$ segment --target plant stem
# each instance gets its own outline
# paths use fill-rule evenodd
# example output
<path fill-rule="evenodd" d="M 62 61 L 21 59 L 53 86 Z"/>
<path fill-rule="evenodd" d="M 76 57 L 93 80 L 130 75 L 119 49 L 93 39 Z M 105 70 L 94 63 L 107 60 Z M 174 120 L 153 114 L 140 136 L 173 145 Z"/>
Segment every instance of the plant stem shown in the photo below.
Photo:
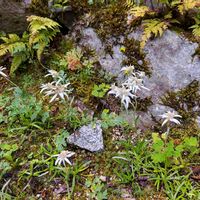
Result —
<path fill-rule="evenodd" d="M 18 85 L 17 85 L 12 81 L 8 78 L 4 76 L 3 76 L 5 79 L 15 86 L 18 87 Z"/>

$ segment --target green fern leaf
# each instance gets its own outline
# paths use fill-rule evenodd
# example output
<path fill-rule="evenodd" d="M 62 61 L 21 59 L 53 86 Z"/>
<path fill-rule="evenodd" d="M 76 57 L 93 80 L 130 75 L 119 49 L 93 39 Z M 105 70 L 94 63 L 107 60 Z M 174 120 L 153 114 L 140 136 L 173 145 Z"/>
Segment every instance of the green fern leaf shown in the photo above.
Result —
<path fill-rule="evenodd" d="M 10 69 L 10 74 L 13 74 L 18 68 L 22 63 L 23 62 L 26 60 L 26 56 L 22 53 L 22 54 L 15 55 L 13 58 L 12 63 Z"/>
<path fill-rule="evenodd" d="M 42 44 L 42 41 L 39 45 L 37 52 L 37 57 L 40 62 L 41 60 L 41 56 L 46 46 L 46 44 L 44 41 Z"/>
<path fill-rule="evenodd" d="M 145 20 L 143 24 L 144 26 L 144 31 L 142 37 L 141 44 L 140 42 L 141 48 L 145 48 L 144 47 L 146 43 L 150 38 L 152 35 L 156 37 L 159 35 L 160 37 L 164 33 L 164 29 L 165 31 L 168 27 L 167 23 L 164 21 L 162 21 L 158 19 L 153 19 L 149 20 Z"/>
<path fill-rule="evenodd" d="M 28 45 L 28 38 L 26 33 L 24 33 L 21 39 L 17 34 L 10 34 L 6 37 L 1 37 L 1 40 L 5 42 L 4 43 L 0 45 L 0 56 L 2 56 L 8 53 L 10 53 L 13 58 L 10 71 L 10 74 L 13 74 L 21 64 L 23 62 L 28 59 L 29 55 L 30 55 L 29 52 L 30 51 Z"/>
<path fill-rule="evenodd" d="M 191 10 L 191 9 L 195 8 L 198 0 L 180 0 L 180 5 L 178 5 L 178 9 L 181 14 L 183 15 L 185 11 Z"/>
<path fill-rule="evenodd" d="M 59 27 L 60 25 L 56 22 L 48 18 L 41 17 L 32 15 L 27 18 L 27 20 L 29 23 L 29 29 L 30 33 L 29 42 L 30 47 L 35 46 L 37 49 L 37 57 L 40 62 L 41 59 L 41 55 L 45 48 L 56 35 L 59 31 Z"/>
<path fill-rule="evenodd" d="M 200 24 L 196 24 L 190 27 L 191 28 L 194 30 L 192 32 L 195 37 L 200 37 Z"/>
<path fill-rule="evenodd" d="M 145 6 L 135 6 L 131 8 L 129 12 L 131 12 L 129 13 L 135 17 L 135 18 L 144 17 L 145 15 L 149 10 L 149 8 Z"/>

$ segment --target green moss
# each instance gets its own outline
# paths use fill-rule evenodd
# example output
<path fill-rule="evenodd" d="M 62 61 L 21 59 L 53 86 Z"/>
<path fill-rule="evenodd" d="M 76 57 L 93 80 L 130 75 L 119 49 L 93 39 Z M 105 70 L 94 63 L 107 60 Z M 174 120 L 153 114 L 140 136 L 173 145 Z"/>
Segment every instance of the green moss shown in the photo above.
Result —
<path fill-rule="evenodd" d="M 101 39 L 104 40 L 108 39 L 112 37 L 117 37 L 122 35 L 126 32 L 127 28 L 126 15 L 127 11 L 125 6 L 124 1 L 121 0 L 114 4 L 111 4 L 101 9 L 94 9 L 93 13 L 94 17 L 93 21 L 91 22 L 92 28 L 93 26 L 96 30 Z"/>
<path fill-rule="evenodd" d="M 197 136 L 199 134 L 200 130 L 199 125 L 198 127 L 197 123 L 195 123 L 191 122 L 191 123 L 186 124 L 188 125 L 177 127 L 173 127 L 175 128 L 171 129 L 171 135 L 174 137 L 172 138 L 182 139 L 182 140 L 187 136 Z"/>
<path fill-rule="evenodd" d="M 125 49 L 124 53 L 127 58 L 127 59 L 123 61 L 123 64 L 126 65 L 134 65 L 136 69 L 136 70 L 143 71 L 148 75 L 152 74 L 151 73 L 150 69 L 146 60 L 145 59 L 145 55 L 140 49 L 140 42 L 134 39 L 130 39 L 126 37 L 123 43 L 123 45 L 125 48 Z M 139 59 L 140 60 L 144 63 L 142 65 L 138 64 Z"/>
<path fill-rule="evenodd" d="M 72 8 L 73 12 L 74 12 L 79 15 L 86 13 L 90 11 L 90 8 L 88 4 L 88 0 L 69 0 L 69 5 L 73 7 Z"/>
<path fill-rule="evenodd" d="M 152 97 L 147 97 L 143 99 L 138 98 L 137 101 L 137 110 L 140 111 L 147 112 L 149 106 L 151 106 L 153 104 L 151 98 Z"/>
<path fill-rule="evenodd" d="M 51 13 L 49 13 L 48 4 L 48 0 L 32 0 L 30 7 L 30 10 L 39 15 L 46 16 L 47 16 Z"/>

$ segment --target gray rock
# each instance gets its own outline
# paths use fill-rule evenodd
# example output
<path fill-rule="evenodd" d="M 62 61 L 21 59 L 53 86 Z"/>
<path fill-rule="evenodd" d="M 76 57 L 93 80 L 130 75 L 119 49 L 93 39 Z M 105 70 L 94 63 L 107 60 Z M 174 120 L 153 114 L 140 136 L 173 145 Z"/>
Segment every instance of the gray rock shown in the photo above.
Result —
<path fill-rule="evenodd" d="M 200 60 L 196 55 L 193 59 L 193 56 L 198 45 L 197 43 L 193 43 L 189 41 L 183 37 L 174 32 L 167 30 L 163 36 L 152 41 L 148 42 L 145 48 L 147 54 L 146 58 L 149 62 L 152 69 L 152 76 L 146 82 L 146 83 L 155 97 L 160 96 L 167 90 L 177 90 L 182 88 L 186 86 L 190 83 L 195 79 L 200 81 Z"/>
<path fill-rule="evenodd" d="M 164 112 L 172 109 L 162 105 L 160 98 L 168 91 L 176 91 L 183 88 L 189 84 L 194 80 L 200 81 L 200 60 L 198 56 L 194 56 L 198 44 L 191 42 L 184 37 L 177 33 L 169 30 L 166 30 L 162 37 L 149 41 L 146 45 L 144 50 L 146 54 L 146 59 L 152 72 L 151 77 L 144 77 L 144 85 L 151 90 L 145 90 L 138 94 L 142 98 L 151 96 L 153 105 L 149 107 L 147 112 L 143 113 L 139 112 L 142 124 L 147 124 L 150 128 L 153 123 L 151 117 L 152 114 L 155 118 L 156 117 Z M 112 55 L 106 54 L 105 50 L 105 46 L 96 33 L 93 28 L 82 28 L 83 37 L 81 40 L 81 45 L 90 47 L 95 50 L 97 59 L 98 59 L 103 69 L 112 74 L 116 76 L 118 83 L 123 82 L 123 77 L 120 71 L 122 67 L 123 60 L 126 58 L 120 50 L 121 45 L 113 45 L 112 49 L 113 53 Z M 136 31 L 134 31 L 128 35 L 128 38 L 133 38 L 140 41 L 142 31 L 139 27 Z M 142 61 L 138 60 L 138 64 L 142 65 Z M 124 40 L 121 37 L 120 40 Z M 126 116 L 129 118 L 131 116 Z"/>
<path fill-rule="evenodd" d="M 90 124 L 86 126 L 81 127 L 79 130 L 72 134 L 68 137 L 68 143 L 73 144 L 81 148 L 88 150 L 92 152 L 98 152 L 103 150 L 104 149 L 103 138 L 102 132 L 101 125 L 97 123 L 98 124 L 92 125 L 94 124 Z"/>
<path fill-rule="evenodd" d="M 106 53 L 105 48 L 105 46 L 98 36 L 94 29 L 90 27 L 85 28 L 81 27 L 75 27 L 77 28 L 76 31 L 79 30 L 78 32 L 80 31 L 82 35 L 82 37 L 78 45 L 88 47 L 93 50 L 94 50 L 96 54 L 96 58 L 100 63 L 102 68 L 113 75 L 117 77 L 118 81 L 121 81 L 122 79 L 120 72 L 123 60 L 126 58 L 122 52 L 121 53 L 120 48 L 123 47 L 119 45 L 113 46 L 112 50 L 113 52 L 112 56 Z M 77 36 L 76 32 L 72 33 L 73 37 L 76 38 Z M 123 37 L 121 37 L 120 40 L 123 41 Z M 111 43 L 113 42 L 111 41 L 110 41 Z"/>
<path fill-rule="evenodd" d="M 26 19 L 28 15 L 30 15 L 29 11 L 27 9 L 29 6 L 31 2 L 30 0 L 23 0 L 22 2 L 18 2 L 13 0 L 0 0 L 0 31 L 3 31 L 7 33 L 15 33 L 20 34 L 24 32 L 27 28 L 27 23 Z"/>
<path fill-rule="evenodd" d="M 159 99 L 168 91 L 177 91 L 186 86 L 194 80 L 200 81 L 200 60 L 198 56 L 193 56 L 198 45 L 199 44 L 191 42 L 182 36 L 172 31 L 167 30 L 161 38 L 157 38 L 153 40 L 148 42 L 145 48 L 146 55 L 145 59 L 149 62 L 149 66 L 152 70 L 152 74 L 150 78 L 146 77 L 144 80 L 146 87 L 150 89 L 150 91 L 143 91 L 143 97 L 151 96 L 152 98 L 153 105 L 148 108 L 148 113 L 156 117 L 168 110 L 172 110 L 171 108 L 161 105 L 162 103 Z M 151 118 L 145 118 L 146 122 Z M 143 117 L 141 117 L 141 121 L 143 121 Z M 138 38 L 138 34 L 133 35 L 133 36 L 137 35 Z M 146 115 L 147 113 L 143 114 Z"/>

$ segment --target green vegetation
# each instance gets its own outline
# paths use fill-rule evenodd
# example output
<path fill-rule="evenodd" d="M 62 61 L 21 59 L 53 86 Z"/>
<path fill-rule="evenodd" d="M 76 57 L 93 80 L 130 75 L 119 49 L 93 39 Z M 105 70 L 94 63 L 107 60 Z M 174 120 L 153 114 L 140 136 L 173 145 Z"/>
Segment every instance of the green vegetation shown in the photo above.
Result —
<path fill-rule="evenodd" d="M 178 28 L 191 35 L 194 41 L 199 42 L 200 32 L 200 18 L 199 1 L 189 0 L 163 0 L 149 6 L 144 3 L 147 1 L 121 0 L 65 0 L 61 1 L 33 0 L 31 10 L 37 10 L 38 16 L 32 15 L 27 18 L 29 24 L 26 32 L 21 35 L 0 33 L 0 97 L 0 199 L 4 200 L 11 199 L 93 199 L 97 200 L 110 199 L 144 199 L 195 200 L 200 199 L 200 192 L 199 178 L 200 164 L 199 155 L 200 129 L 196 121 L 200 111 L 194 108 L 200 105 L 199 82 L 195 81 L 180 90 L 167 92 L 161 99 L 163 105 L 171 107 L 174 111 L 169 111 L 157 117 L 155 126 L 146 130 L 138 129 L 139 111 L 146 112 L 152 103 L 151 97 L 142 98 L 138 97 L 138 91 L 149 90 L 144 84 L 145 75 L 151 76 L 151 71 L 145 58 L 144 48 L 146 43 L 154 37 L 162 36 L 168 28 Z M 102 69 L 93 49 L 88 49 L 79 45 L 80 38 L 75 38 L 69 33 L 67 37 L 62 35 L 61 26 L 57 21 L 49 18 L 55 8 L 62 9 L 61 17 L 69 6 L 74 10 L 81 25 L 85 24 L 84 17 L 87 22 L 86 26 L 90 26 L 96 29 L 97 33 L 105 44 L 107 52 L 112 59 L 112 46 L 110 42 L 112 38 L 116 38 L 115 42 L 121 46 L 120 50 L 124 57 L 123 66 L 121 70 L 123 79 L 118 81 L 111 75 Z M 83 126 L 100 124 L 102 128 L 105 148 L 102 152 L 93 153 L 68 143 L 68 137 L 73 133 L 79 138 L 79 129 Z M 143 28 L 141 34 L 141 41 L 128 38 L 129 34 L 138 27 Z M 128 121 L 122 116 L 123 111 L 127 116 L 134 115 L 134 121 Z M 53 3 L 52 9 L 48 9 L 48 2 Z M 120 36 L 124 36 L 124 40 L 120 41 Z"/>

